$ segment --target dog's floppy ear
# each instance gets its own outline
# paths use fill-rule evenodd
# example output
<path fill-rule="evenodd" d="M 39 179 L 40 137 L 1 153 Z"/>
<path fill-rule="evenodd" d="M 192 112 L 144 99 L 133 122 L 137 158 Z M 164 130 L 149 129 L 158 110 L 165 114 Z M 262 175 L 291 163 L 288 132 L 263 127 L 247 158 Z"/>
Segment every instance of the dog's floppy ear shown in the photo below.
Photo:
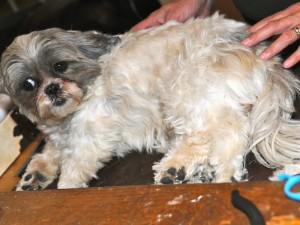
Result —
<path fill-rule="evenodd" d="M 77 46 L 82 53 L 87 57 L 93 59 L 97 59 L 102 55 L 110 52 L 113 47 L 118 44 L 121 40 L 119 36 L 109 35 L 100 33 L 93 31 L 80 32 L 78 31 L 69 31 L 67 32 L 72 32 L 74 35 L 74 39 L 72 40 Z"/>
<path fill-rule="evenodd" d="M 0 94 L 7 94 L 8 92 L 4 84 L 4 77 L 1 64 L 1 60 L 0 62 Z"/>
<path fill-rule="evenodd" d="M 0 66 L 0 93 L 4 93 L 5 92 L 3 80 L 3 76 L 2 71 Z M 1 66 L 1 61 L 0 64 Z"/>
<path fill-rule="evenodd" d="M 0 121 L 5 117 L 6 113 L 12 109 L 13 105 L 12 99 L 7 95 L 7 92 L 5 88 L 3 78 L 3 74 L 0 67 Z"/>

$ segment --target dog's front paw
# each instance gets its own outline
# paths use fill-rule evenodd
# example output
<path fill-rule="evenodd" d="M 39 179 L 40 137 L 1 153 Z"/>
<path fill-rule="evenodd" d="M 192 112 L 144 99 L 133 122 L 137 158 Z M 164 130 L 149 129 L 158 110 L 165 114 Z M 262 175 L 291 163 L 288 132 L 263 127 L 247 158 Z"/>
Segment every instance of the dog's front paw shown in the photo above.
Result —
<path fill-rule="evenodd" d="M 32 190 L 37 190 L 44 189 L 49 183 L 49 179 L 44 175 L 38 171 L 32 171 L 34 172 L 29 172 L 24 174 L 21 180 L 17 186 L 16 189 L 17 191 Z"/>
<path fill-rule="evenodd" d="M 154 165 L 153 168 L 156 171 L 154 179 L 156 184 L 169 184 L 192 183 L 210 183 L 216 181 L 216 167 L 207 164 L 203 164 L 195 162 L 189 164 L 175 163 L 171 160 L 164 160 Z"/>
<path fill-rule="evenodd" d="M 159 180 L 159 183 L 164 184 L 174 184 L 183 183 L 185 179 L 186 175 L 185 169 L 183 168 L 177 169 L 173 167 L 172 167 L 167 170 L 162 172 L 161 173 L 157 178 L 156 180 Z"/>

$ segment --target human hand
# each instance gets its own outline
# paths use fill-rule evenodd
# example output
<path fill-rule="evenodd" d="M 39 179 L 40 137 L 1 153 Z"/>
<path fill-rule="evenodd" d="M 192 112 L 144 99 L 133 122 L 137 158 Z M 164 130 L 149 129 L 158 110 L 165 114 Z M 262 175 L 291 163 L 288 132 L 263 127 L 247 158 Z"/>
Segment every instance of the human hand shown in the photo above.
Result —
<path fill-rule="evenodd" d="M 180 22 L 184 22 L 190 18 L 199 17 L 204 17 L 209 16 L 213 0 L 173 0 L 173 1 L 163 6 L 159 9 L 150 14 L 147 18 L 134 26 L 131 30 L 146 29 L 155 26 L 163 24 L 170 20 L 175 20 Z"/>
<path fill-rule="evenodd" d="M 267 60 L 271 58 L 276 55 L 288 46 L 293 43 L 300 38 L 300 34 L 296 34 L 298 33 L 292 29 L 298 26 L 300 30 L 300 3 L 297 3 L 281 11 L 262 20 L 248 29 L 252 34 L 248 37 L 241 43 L 248 46 L 253 46 L 260 42 L 265 40 L 275 35 L 279 35 L 279 37 L 267 48 L 258 56 L 261 58 Z M 300 48 L 299 48 L 283 62 L 283 66 L 288 69 L 296 64 L 300 61 Z"/>

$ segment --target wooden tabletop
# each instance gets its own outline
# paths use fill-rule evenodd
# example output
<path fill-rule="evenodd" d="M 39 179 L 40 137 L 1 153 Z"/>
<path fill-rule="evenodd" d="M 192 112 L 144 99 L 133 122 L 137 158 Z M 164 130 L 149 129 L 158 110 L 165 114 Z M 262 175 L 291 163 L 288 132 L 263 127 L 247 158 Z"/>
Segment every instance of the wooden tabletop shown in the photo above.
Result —
<path fill-rule="evenodd" d="M 172 224 L 176 225 L 183 224 L 218 224 L 222 225 L 229 224 L 245 225 L 250 224 L 246 215 L 234 207 L 231 202 L 231 192 L 235 189 L 239 190 L 240 194 L 255 204 L 265 219 L 267 225 L 300 225 L 300 202 L 290 200 L 283 194 L 283 182 L 271 182 L 253 182 L 222 184 L 189 184 L 171 185 L 127 186 L 61 190 L 53 190 L 18 192 L 0 192 L 0 224 L 7 225 L 12 224 L 16 225 L 49 224 L 106 224 L 110 225 L 119 224 Z M 298 185 L 295 190 L 300 190 Z"/>

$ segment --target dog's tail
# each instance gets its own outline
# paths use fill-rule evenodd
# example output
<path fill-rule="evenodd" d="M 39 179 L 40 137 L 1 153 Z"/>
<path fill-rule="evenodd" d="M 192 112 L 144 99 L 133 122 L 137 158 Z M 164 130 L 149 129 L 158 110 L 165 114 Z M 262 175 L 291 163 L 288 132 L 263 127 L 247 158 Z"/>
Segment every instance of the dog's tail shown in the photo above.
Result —
<path fill-rule="evenodd" d="M 266 83 L 262 94 L 257 103 L 253 108 L 251 114 L 251 134 L 252 144 L 250 148 L 260 163 L 269 168 L 281 168 L 285 165 L 289 164 L 300 163 L 300 121 L 291 119 L 292 114 L 295 110 L 294 103 L 297 93 L 300 89 L 300 81 L 288 71 L 278 66 L 274 66 L 269 71 L 266 78 Z"/>

